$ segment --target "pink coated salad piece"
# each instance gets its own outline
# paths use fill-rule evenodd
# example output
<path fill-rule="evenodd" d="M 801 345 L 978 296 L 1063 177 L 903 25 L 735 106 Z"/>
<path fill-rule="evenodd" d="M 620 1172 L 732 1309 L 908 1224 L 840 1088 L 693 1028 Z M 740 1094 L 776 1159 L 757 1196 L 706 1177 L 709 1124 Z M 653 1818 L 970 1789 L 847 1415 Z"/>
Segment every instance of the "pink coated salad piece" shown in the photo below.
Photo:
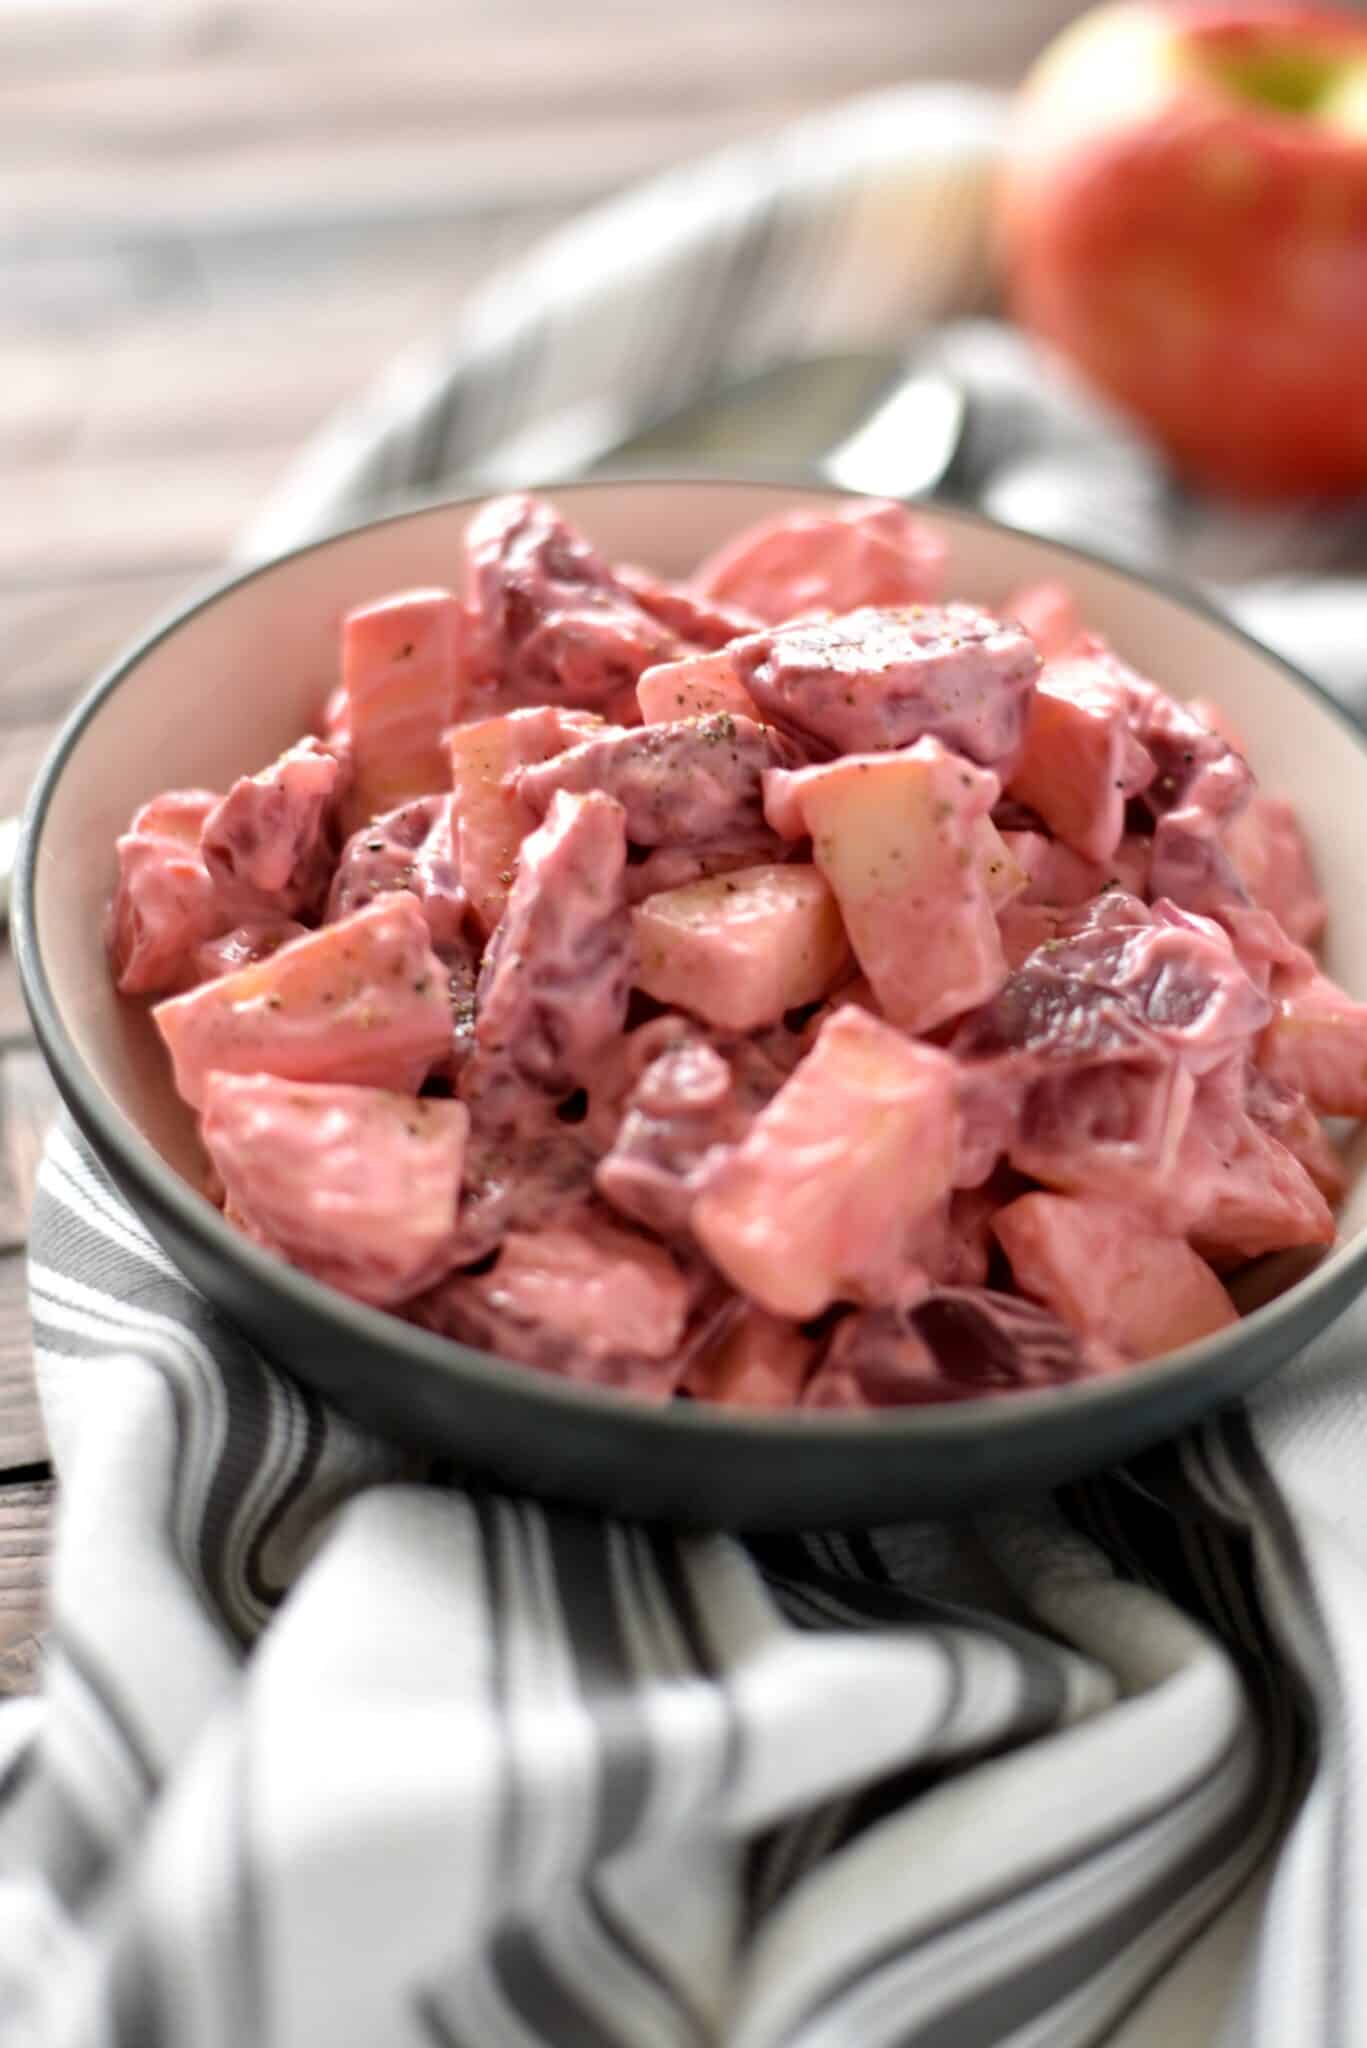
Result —
<path fill-rule="evenodd" d="M 769 1312 L 799 1320 L 813 1317 L 839 1298 L 873 1298 L 897 1280 L 912 1232 L 948 1191 L 953 1175 L 957 1132 L 954 1065 L 946 1054 L 913 1041 L 851 1005 L 826 1020 L 813 1047 L 751 1126 L 741 1143 L 711 1171 L 693 1209 L 693 1229 L 704 1250 L 735 1286 Z"/>
<path fill-rule="evenodd" d="M 979 831 L 998 793 L 997 779 L 954 755 L 936 739 L 927 738 L 898 753 L 845 758 L 782 780 L 771 778 L 770 818 L 788 829 L 795 813 L 812 840 L 815 863 L 831 887 L 856 956 L 884 1016 L 908 1032 L 923 1032 L 984 1002 L 1002 985 L 1006 972 Z"/>
<path fill-rule="evenodd" d="M 841 616 L 791 624 L 734 644 L 729 651 L 742 683 L 764 717 L 820 750 L 847 753 L 903 748 L 928 735 L 986 767 L 1010 766 L 1023 740 L 1041 658 L 1022 628 L 963 603 L 943 605 L 857 610 Z"/>
<path fill-rule="evenodd" d="M 733 1071 L 719 1050 L 690 1033 L 664 1048 L 646 1068 L 625 1100 L 616 1134 L 596 1169 L 595 1184 L 601 1195 L 625 1216 L 669 1239 L 686 1233 L 693 1201 L 710 1169 L 743 1136 L 752 1119 L 737 1095 Z"/>
<path fill-rule="evenodd" d="M 689 1011 L 721 1029 L 747 1033 L 777 1022 L 787 1011 L 818 1000 L 832 988 L 848 965 L 849 949 L 836 900 L 817 868 L 796 863 L 743 868 L 648 897 L 631 913 L 636 947 L 636 985 L 657 1001 Z"/>
<path fill-rule="evenodd" d="M 643 607 L 593 547 L 576 533 L 544 502 L 528 497 L 511 497 L 491 503 L 472 521 L 466 540 L 468 602 L 473 620 L 474 659 L 483 675 L 496 681 L 506 703 L 596 709 L 629 721 L 636 715 L 634 689 L 644 670 L 688 651 L 687 642 Z"/>
<path fill-rule="evenodd" d="M 1054 1310 L 1068 1326 L 1128 1359 L 1154 1358 L 1236 1322 L 1236 1308 L 1215 1273 L 1180 1236 L 1165 1232 L 1141 1211 L 1099 1200 L 1030 1192 L 999 1210 L 992 1227 L 1010 1262 L 1016 1283 L 1027 1295 Z"/>
<path fill-rule="evenodd" d="M 601 790 L 624 806 L 627 839 L 638 847 L 689 846 L 757 832 L 764 825 L 761 776 L 770 769 L 798 764 L 797 751 L 777 734 L 748 718 L 725 711 L 587 738 L 542 763 L 516 772 L 513 786 L 536 814 L 543 817 L 556 790 Z"/>
<path fill-rule="evenodd" d="M 259 774 L 239 778 L 203 821 L 200 850 L 221 904 L 239 921 L 316 914 L 326 893 L 335 855 L 331 829 L 342 772 L 338 759 L 311 737 L 291 747 Z"/>
<path fill-rule="evenodd" d="M 332 878 L 326 909 L 327 921 L 335 921 L 389 893 L 402 889 L 414 895 L 422 911 L 434 949 L 440 954 L 469 952 L 466 926 L 470 904 L 461 881 L 457 842 L 458 820 L 454 799 L 449 795 L 418 798 L 359 827 L 341 850 Z"/>
<path fill-rule="evenodd" d="M 1045 661 L 1049 662 L 1076 651 L 1084 633 L 1084 624 L 1075 599 L 1064 584 L 1054 581 L 1044 581 L 1018 587 L 1005 599 L 1000 609 L 1003 617 L 1014 619 L 1025 628 Z"/>
<path fill-rule="evenodd" d="M 203 983 L 269 957 L 284 945 L 306 935 L 306 927 L 291 919 L 277 918 L 241 925 L 201 944 L 194 955 L 194 979 Z"/>
<path fill-rule="evenodd" d="M 812 612 L 846 613 L 865 606 L 892 606 L 926 602 L 939 596 L 947 551 L 932 527 L 902 506 L 889 501 L 857 501 L 832 515 L 813 512 L 784 514 L 741 533 L 699 569 L 694 584 L 709 597 L 745 608 L 772 625 Z"/>
<path fill-rule="evenodd" d="M 1328 910 L 1316 880 L 1309 851 L 1292 807 L 1284 800 L 1258 791 L 1224 830 L 1224 844 L 1235 869 L 1254 904 L 1271 912 L 1291 942 L 1303 946 L 1313 946 L 1323 935 Z"/>
<path fill-rule="evenodd" d="M 459 600 L 449 591 L 425 589 L 406 592 L 359 608 L 346 616 L 342 638 L 342 686 L 346 699 L 345 725 L 354 780 L 346 801 L 346 821 L 349 829 L 420 795 L 442 791 L 450 782 L 442 740 L 464 709 L 470 684 L 467 648 L 470 626 Z"/>
<path fill-rule="evenodd" d="M 740 680 L 735 661 L 728 652 L 683 658 L 645 671 L 637 685 L 636 694 L 641 715 L 648 724 L 709 716 L 714 713 L 729 713 L 760 722 L 759 710 Z"/>
<path fill-rule="evenodd" d="M 1274 1250 L 1331 1244 L 1336 1233 L 1332 1211 L 1307 1169 L 1285 1144 L 1249 1114 L 1246 1079 L 1241 1061 L 1234 1060 L 1199 1083 L 1165 1200 L 1166 1213 L 1202 1255 L 1222 1269 Z"/>
<path fill-rule="evenodd" d="M 412 1308 L 414 1319 L 457 1339 L 592 1384 L 622 1388 L 655 1400 L 670 1396 L 684 1369 L 679 1354 L 688 1316 L 689 1298 L 686 1279 L 665 1248 L 584 1208 L 533 1234 L 508 1233 L 491 1272 L 454 1277 Z"/>
<path fill-rule="evenodd" d="M 106 943 L 117 988 L 122 994 L 166 993 L 192 979 L 198 948 L 223 926 L 224 919 L 213 883 L 200 852 L 200 832 L 219 799 L 211 791 L 169 791 L 140 806 L 117 844 L 118 880 L 106 921 Z"/>
<path fill-rule="evenodd" d="M 750 1410 L 780 1410 L 796 1406 L 817 1354 L 817 1344 L 795 1325 L 748 1306 L 712 1347 L 704 1350 L 691 1362 L 682 1382 L 684 1391 L 696 1398 Z"/>
<path fill-rule="evenodd" d="M 566 1091 L 588 1077 L 595 1061 L 623 1029 L 632 974 L 633 942 L 624 889 L 625 837 L 622 807 L 600 791 L 579 795 L 556 792 L 545 821 L 525 842 L 506 910 L 487 948 L 476 991 L 475 1038 L 479 1050 L 535 1086 Z"/>
<path fill-rule="evenodd" d="M 726 647 L 731 641 L 760 627 L 764 619 L 736 605 L 716 601 L 695 586 L 669 582 L 631 564 L 618 564 L 614 573 L 619 584 L 653 618 L 682 641 L 700 649 L 715 650 Z"/>
<path fill-rule="evenodd" d="M 415 1094 L 432 1065 L 448 1050 L 452 1025 L 445 971 L 432 952 L 421 911 L 411 896 L 392 895 L 287 945 L 268 957 L 157 1005 L 152 1015 L 172 1057 L 177 1089 L 191 1106 L 201 1107 L 211 1071 L 262 1072 L 290 1079 L 355 1083 Z"/>
<path fill-rule="evenodd" d="M 204 1088 L 202 1132 L 206 1148 L 235 1211 L 257 1239 L 312 1275 L 376 1306 L 393 1306 L 434 1282 L 449 1265 L 469 1114 L 458 1102 L 425 1100 L 376 1088 L 304 1083 L 261 1073 L 210 1072 Z"/>
<path fill-rule="evenodd" d="M 1273 1016 L 1259 1046 L 1258 1061 L 1268 1076 L 1301 1093 L 1314 1110 L 1322 1114 L 1360 1119 L 1367 1116 L 1367 1004 L 1355 1002 L 1326 975 L 1316 973 L 1278 994 Z"/>
<path fill-rule="evenodd" d="M 780 864 L 796 851 L 767 826 L 762 824 L 752 830 L 696 843 L 690 846 L 662 846 L 646 850 L 629 848 L 626 887 L 628 902 L 635 907 L 650 898 L 717 876 L 732 875 L 739 869 Z"/>
<path fill-rule="evenodd" d="M 1027 722 L 1022 752 L 1009 778 L 1009 793 L 1035 810 L 1058 840 L 1084 859 L 1099 864 L 1112 859 L 1124 833 L 1126 803 L 1154 780 L 1154 762 L 1128 729 L 1126 697 L 1099 663 L 1075 659 L 1048 663 L 1038 679 Z"/>
<path fill-rule="evenodd" d="M 806 1386 L 802 1403 L 810 1408 L 861 1409 L 952 1401 L 1066 1383 L 1110 1363 L 1086 1352 L 1077 1335 L 1046 1309 L 1019 1298 L 983 1288 L 941 1288 L 907 1307 L 883 1306 L 851 1315 L 839 1324 L 823 1359 Z"/>
<path fill-rule="evenodd" d="M 546 706 L 466 723 L 454 729 L 448 739 L 453 817 L 455 821 L 455 864 L 474 918 L 487 938 L 501 919 L 511 888 L 522 842 L 538 823 L 538 816 L 515 787 L 519 770 L 531 763 L 546 760 L 584 736 L 568 715 Z"/>

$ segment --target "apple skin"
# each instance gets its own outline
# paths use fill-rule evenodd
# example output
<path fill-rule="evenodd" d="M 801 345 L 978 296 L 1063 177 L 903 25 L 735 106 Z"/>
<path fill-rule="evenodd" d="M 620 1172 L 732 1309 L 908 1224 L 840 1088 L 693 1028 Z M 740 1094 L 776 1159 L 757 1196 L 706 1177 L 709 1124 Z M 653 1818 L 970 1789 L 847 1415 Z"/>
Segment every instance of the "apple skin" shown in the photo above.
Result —
<path fill-rule="evenodd" d="M 1070 360 L 1094 386 L 1150 429 L 1182 473 L 1199 484 L 1247 497 L 1346 493 L 1367 486 L 1367 21 L 1299 6 L 1204 6 L 1173 0 L 1137 0 L 1084 15 L 1045 54 L 1021 89 L 1007 149 L 999 221 L 1010 305 L 1019 322 Z M 1259 69 L 1274 91 L 1315 98 L 1305 111 L 1267 103 L 1230 80 Z"/>

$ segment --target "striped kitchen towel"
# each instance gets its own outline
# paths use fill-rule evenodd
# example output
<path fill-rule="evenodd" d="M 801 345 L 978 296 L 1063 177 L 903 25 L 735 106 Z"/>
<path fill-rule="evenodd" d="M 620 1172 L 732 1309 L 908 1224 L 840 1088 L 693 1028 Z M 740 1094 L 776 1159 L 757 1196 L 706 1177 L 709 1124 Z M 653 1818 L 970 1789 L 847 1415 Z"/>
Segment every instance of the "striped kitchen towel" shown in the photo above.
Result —
<path fill-rule="evenodd" d="M 1058 1498 L 966 1522 L 750 1542 L 610 1524 L 581 1513 L 454 1490 L 441 1473 L 366 1437 L 266 1363 L 172 1269 L 65 1125 L 49 1141 L 33 1228 L 30 1288 L 43 1398 L 63 1493 L 43 1697 L 0 1709 L 0 2043 L 187 2048 L 1022 2048 L 1088 2043 L 1344 2048 L 1367 2041 L 1367 1536 L 1363 1313 L 1352 1314 L 1244 1409 Z M 1230 536 L 1256 554 L 1252 529 L 1174 502 L 1141 448 L 1037 367 L 988 320 L 982 205 L 998 110 L 986 96 L 931 91 L 886 96 L 659 182 L 575 226 L 485 295 L 455 338 L 402 369 L 313 449 L 245 544 L 258 552 L 458 477 L 569 467 L 594 435 L 774 351 L 878 340 L 932 320 L 987 429 L 969 455 L 980 500 L 1035 494 L 1036 523 L 1075 521 L 1100 489 L 1120 546 L 1145 557 L 1217 541 L 1208 573 L 1235 580 Z M 1326 669 L 1352 682 L 1357 645 L 1325 627 Z"/>

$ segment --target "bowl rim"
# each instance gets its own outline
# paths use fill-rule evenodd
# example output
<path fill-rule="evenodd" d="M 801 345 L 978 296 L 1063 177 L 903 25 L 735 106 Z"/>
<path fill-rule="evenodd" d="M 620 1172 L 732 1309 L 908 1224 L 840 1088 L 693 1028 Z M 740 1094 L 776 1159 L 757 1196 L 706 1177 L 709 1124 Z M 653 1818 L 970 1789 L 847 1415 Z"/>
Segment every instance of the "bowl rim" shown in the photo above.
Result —
<path fill-rule="evenodd" d="M 578 1382 L 446 1338 L 343 1294 L 247 1239 L 165 1161 L 132 1121 L 107 1098 L 63 1024 L 37 940 L 37 857 L 50 804 L 75 746 L 88 726 L 145 658 L 189 621 L 279 568 L 366 531 L 481 504 L 503 493 L 487 485 L 467 491 L 417 497 L 374 517 L 358 520 L 217 578 L 162 614 L 103 669 L 70 711 L 44 757 L 24 808 L 14 880 L 11 932 L 20 983 L 40 1048 L 78 1125 L 97 1139 L 148 1208 L 215 1258 L 238 1261 L 262 1289 L 284 1295 L 295 1312 L 335 1323 L 372 1348 L 407 1354 L 422 1367 L 477 1381 L 565 1414 L 609 1418 L 639 1436 L 643 1452 L 661 1432 L 685 1431 L 703 1440 L 814 1446 L 826 1435 L 846 1449 L 864 1442 L 959 1443 L 986 1432 L 1046 1430 L 1063 1418 L 1128 1405 L 1138 1375 L 1155 1396 L 1163 1384 L 1187 1382 L 1244 1345 L 1263 1346 L 1317 1294 L 1345 1300 L 1367 1283 L 1367 1233 L 1329 1250 L 1307 1274 L 1224 1330 L 1121 1373 L 952 1401 L 848 1412 L 819 1409 L 749 1411 L 699 1401 L 648 1402 L 629 1392 Z M 1134 568 L 1089 548 L 1032 533 L 969 507 L 930 498 L 910 501 L 937 518 L 1037 543 L 1059 557 L 1102 569 L 1170 602 L 1240 644 L 1326 708 L 1366 761 L 1367 733 L 1323 685 L 1249 633 L 1183 580 Z M 552 497 L 648 488 L 785 490 L 854 500 L 868 495 L 806 475 L 681 469 L 666 474 L 637 472 L 572 477 L 535 486 L 536 494 Z"/>

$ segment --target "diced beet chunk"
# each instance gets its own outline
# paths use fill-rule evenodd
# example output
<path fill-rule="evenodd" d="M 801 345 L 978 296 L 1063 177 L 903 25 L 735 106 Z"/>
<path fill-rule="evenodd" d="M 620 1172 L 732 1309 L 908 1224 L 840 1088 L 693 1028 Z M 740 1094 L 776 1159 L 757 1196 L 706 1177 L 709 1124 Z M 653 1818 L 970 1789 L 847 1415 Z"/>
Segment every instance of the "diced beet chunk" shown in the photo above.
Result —
<path fill-rule="evenodd" d="M 1103 1368 L 1104 1354 L 1088 1355 L 1076 1335 L 1046 1309 L 1013 1296 L 982 1288 L 938 1288 L 909 1307 L 883 1306 L 852 1315 L 838 1325 L 823 1360 L 805 1388 L 804 1405 L 815 1408 L 854 1409 L 947 1402 L 1063 1384 Z"/>
<path fill-rule="evenodd" d="M 685 1365 L 680 1353 L 689 1310 L 689 1291 L 682 1273 L 664 1248 L 585 1207 L 532 1234 L 509 1232 L 489 1273 L 455 1276 L 411 1308 L 414 1319 L 444 1334 L 513 1359 L 595 1385 L 617 1387 L 647 1398 L 666 1399 L 674 1392 Z"/>
<path fill-rule="evenodd" d="M 625 896 L 625 834 L 622 807 L 599 791 L 577 796 L 557 791 L 544 823 L 525 841 L 506 910 L 486 952 L 476 995 L 476 1042 L 484 1056 L 505 1063 L 532 1085 L 566 1091 L 584 1078 L 624 1025 L 632 976 L 633 940 Z"/>
<path fill-rule="evenodd" d="M 1234 1057 L 1246 1059 L 1271 1010 L 1266 998 L 1250 981 L 1220 926 L 1161 904 L 1152 910 L 1112 891 L 1071 935 L 1048 940 L 1011 975 L 998 996 L 962 1024 L 953 1043 L 980 1092 L 999 1074 L 1002 1087 L 1014 1081 L 1021 1091 L 1019 1111 L 1004 1135 L 1012 1164 L 1053 1187 L 1135 1200 L 1153 1199 L 1175 1170 L 1192 1105 L 1195 1079 Z"/>
<path fill-rule="evenodd" d="M 1022 741 L 1041 658 L 1024 630 L 967 604 L 858 610 L 843 616 L 790 625 L 735 643 L 727 655 L 765 718 L 819 747 L 848 754 L 906 748 L 926 735 L 988 767 L 1013 762 Z"/>
<path fill-rule="evenodd" d="M 415 897 L 426 920 L 434 949 L 442 955 L 469 951 L 465 928 L 469 905 L 460 877 L 454 797 L 449 795 L 418 798 L 361 826 L 344 846 L 331 883 L 327 906 L 327 920 L 335 921 L 387 894 L 402 889 Z"/>
<path fill-rule="evenodd" d="M 761 776 L 768 769 L 793 765 L 800 757 L 777 734 L 747 718 L 725 713 L 656 724 L 585 740 L 548 760 L 517 771 L 514 786 L 538 816 L 544 816 L 555 790 L 601 790 L 624 806 L 627 840 L 641 847 L 703 842 L 760 830 L 764 824 Z"/>
<path fill-rule="evenodd" d="M 1155 775 L 1139 800 L 1154 819 L 1151 889 L 1154 896 L 1167 897 L 1188 910 L 1207 913 L 1248 901 L 1248 893 L 1225 844 L 1224 832 L 1248 802 L 1254 785 L 1247 763 L 1222 735 L 1211 731 L 1192 710 L 1113 660 L 1110 667 L 1125 688 L 1131 731 L 1154 763 Z"/>
<path fill-rule="evenodd" d="M 1233 1059 L 1200 1082 L 1170 1183 L 1168 1215 L 1201 1254 L 1219 1267 L 1285 1248 L 1331 1244 L 1336 1233 L 1332 1211 L 1306 1169 L 1292 1151 L 1248 1114 L 1244 1061 Z"/>
<path fill-rule="evenodd" d="M 326 892 L 333 856 L 331 825 L 341 773 L 337 758 L 310 737 L 290 748 L 259 774 L 239 778 L 204 820 L 200 848 L 222 904 L 238 922 L 267 917 L 290 918 L 317 912 Z"/>
<path fill-rule="evenodd" d="M 874 500 L 854 503 L 833 514 L 812 512 L 788 513 L 744 531 L 699 568 L 693 582 L 712 599 L 745 608 L 773 625 L 816 610 L 843 614 L 861 607 L 902 605 L 929 601 L 939 594 L 946 554 L 944 543 L 927 523 L 895 502 Z"/>
<path fill-rule="evenodd" d="M 479 667 L 499 684 L 507 702 L 602 709 L 630 723 L 637 715 L 633 688 L 645 669 L 688 652 L 687 643 L 641 605 L 592 546 L 543 501 L 518 494 L 484 506 L 467 533 L 468 595 Z"/>
<path fill-rule="evenodd" d="M 715 601 L 698 588 L 667 581 L 633 565 L 618 564 L 614 572 L 616 579 L 647 613 L 682 641 L 710 652 L 720 650 L 735 639 L 759 628 L 764 619 L 737 606 Z"/>
<path fill-rule="evenodd" d="M 390 1307 L 436 1282 L 449 1266 L 468 1120 L 466 1108 L 457 1102 L 422 1100 L 369 1087 L 309 1084 L 262 1074 L 211 1073 L 206 1081 L 201 1135 L 235 1209 L 255 1237 L 301 1268 L 363 1301 Z"/>
<path fill-rule="evenodd" d="M 214 793 L 200 790 L 170 791 L 141 806 L 117 842 L 118 880 L 106 920 L 106 940 L 117 987 L 122 994 L 162 994 L 183 986 L 194 977 L 197 949 L 227 922 L 199 848 L 202 825 L 219 801 Z"/>
<path fill-rule="evenodd" d="M 707 1167 L 743 1136 L 751 1119 L 738 1100 L 732 1072 L 720 1053 L 700 1039 L 688 1035 L 662 1051 L 647 1067 L 627 1099 L 615 1139 L 596 1169 L 595 1183 L 601 1195 L 626 1216 L 667 1237 L 685 1234 L 693 1199 L 706 1178 Z"/>
<path fill-rule="evenodd" d="M 627 900 L 634 907 L 644 904 L 647 899 L 719 876 L 734 875 L 738 870 L 779 865 L 794 851 L 764 824 L 751 832 L 679 845 L 630 850 L 626 878 Z"/>

